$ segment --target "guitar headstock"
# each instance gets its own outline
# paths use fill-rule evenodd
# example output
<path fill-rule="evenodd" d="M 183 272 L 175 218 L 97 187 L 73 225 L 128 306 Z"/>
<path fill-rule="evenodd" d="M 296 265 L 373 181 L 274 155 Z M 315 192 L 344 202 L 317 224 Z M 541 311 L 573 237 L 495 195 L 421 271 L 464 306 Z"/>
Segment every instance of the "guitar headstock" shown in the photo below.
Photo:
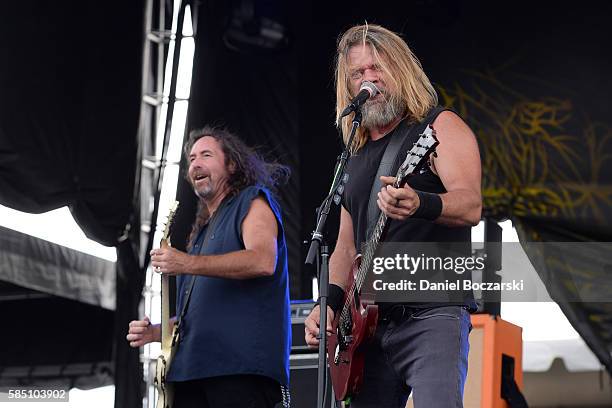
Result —
<path fill-rule="evenodd" d="M 160 246 L 170 245 L 170 230 L 179 205 L 179 201 L 175 201 L 171 206 L 169 212 L 166 223 L 165 222 Z"/>
<path fill-rule="evenodd" d="M 427 162 L 430 156 L 434 151 L 439 142 L 436 137 L 436 133 L 432 126 L 428 125 L 419 138 L 414 144 L 411 150 L 407 154 L 406 158 L 400 167 L 396 179 L 395 187 L 399 187 L 405 180 L 409 176 L 421 169 Z"/>

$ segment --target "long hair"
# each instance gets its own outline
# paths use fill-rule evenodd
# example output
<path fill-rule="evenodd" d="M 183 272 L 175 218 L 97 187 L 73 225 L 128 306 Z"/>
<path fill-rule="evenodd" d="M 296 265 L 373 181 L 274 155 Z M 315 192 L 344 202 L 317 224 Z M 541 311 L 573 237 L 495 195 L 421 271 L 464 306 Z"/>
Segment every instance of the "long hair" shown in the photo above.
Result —
<path fill-rule="evenodd" d="M 397 34 L 379 25 L 370 25 L 366 24 L 349 28 L 338 40 L 335 73 L 336 101 L 336 124 L 342 131 L 344 143 L 347 144 L 353 115 L 348 116 L 343 119 L 340 118 L 341 112 L 350 102 L 352 95 L 349 87 L 350 83 L 348 61 L 348 52 L 352 46 L 361 44 L 370 46 L 374 58 L 384 74 L 385 81 L 394 91 L 391 96 L 405 108 L 404 114 L 412 121 L 421 121 L 432 107 L 436 106 L 438 102 L 437 93 L 423 70 L 419 61 L 402 38 Z M 366 144 L 368 136 L 365 129 L 359 127 L 350 150 L 354 153 Z"/>
<path fill-rule="evenodd" d="M 228 178 L 229 194 L 231 196 L 236 194 L 246 187 L 258 185 L 265 187 L 274 193 L 278 192 L 277 187 L 286 183 L 290 176 L 290 171 L 287 166 L 274 162 L 266 162 L 260 154 L 246 144 L 238 137 L 225 128 L 208 125 L 202 128 L 191 131 L 183 149 L 184 157 L 188 161 L 189 155 L 195 143 L 203 137 L 209 136 L 215 139 L 220 145 L 225 157 L 225 167 L 233 169 Z M 189 246 L 195 233 L 207 222 L 209 215 L 206 206 L 199 199 L 197 214 L 189 239 Z M 186 173 L 187 180 L 191 183 Z"/>

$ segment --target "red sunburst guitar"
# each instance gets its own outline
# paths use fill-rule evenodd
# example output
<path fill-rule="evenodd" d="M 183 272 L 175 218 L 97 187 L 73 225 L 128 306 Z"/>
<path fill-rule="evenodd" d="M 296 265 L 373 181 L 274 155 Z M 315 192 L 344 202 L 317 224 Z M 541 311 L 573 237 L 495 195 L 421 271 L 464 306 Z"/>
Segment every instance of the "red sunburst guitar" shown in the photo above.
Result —
<path fill-rule="evenodd" d="M 349 277 L 344 305 L 340 312 L 336 314 L 332 323 L 333 334 L 329 335 L 327 350 L 333 389 L 337 400 L 344 400 L 358 392 L 363 381 L 364 361 L 363 345 L 367 343 L 374 335 L 378 319 L 378 307 L 374 303 L 375 299 L 361 295 L 361 290 L 376 250 L 386 229 L 387 223 L 387 216 L 381 212 L 371 235 L 364 247 L 363 254 L 359 254 L 354 261 L 352 267 L 352 272 Z M 426 163 L 438 144 L 434 129 L 429 125 L 421 135 L 408 153 L 406 158 L 400 167 L 393 185 L 397 188 L 403 184 L 407 178 L 421 169 Z"/>

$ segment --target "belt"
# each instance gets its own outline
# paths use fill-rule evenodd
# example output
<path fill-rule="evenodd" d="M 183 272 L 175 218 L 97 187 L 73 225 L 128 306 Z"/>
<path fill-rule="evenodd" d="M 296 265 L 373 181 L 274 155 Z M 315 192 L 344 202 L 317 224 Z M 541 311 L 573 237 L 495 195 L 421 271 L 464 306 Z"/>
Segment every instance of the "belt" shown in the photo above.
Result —
<path fill-rule="evenodd" d="M 379 315 L 379 320 L 383 322 L 392 321 L 396 323 L 403 321 L 409 318 L 413 314 L 416 309 L 414 306 L 401 304 L 397 304 L 393 305 L 390 305 L 382 309 Z"/>
<path fill-rule="evenodd" d="M 431 308 L 439 307 L 448 305 L 432 305 L 428 307 L 418 306 L 414 304 L 389 304 L 385 305 L 379 304 L 379 321 L 384 322 L 392 321 L 396 323 L 402 322 L 410 318 L 416 312 L 420 310 Z M 457 304 L 451 304 L 447 306 L 459 306 L 469 311 L 470 310 L 468 306 Z"/>

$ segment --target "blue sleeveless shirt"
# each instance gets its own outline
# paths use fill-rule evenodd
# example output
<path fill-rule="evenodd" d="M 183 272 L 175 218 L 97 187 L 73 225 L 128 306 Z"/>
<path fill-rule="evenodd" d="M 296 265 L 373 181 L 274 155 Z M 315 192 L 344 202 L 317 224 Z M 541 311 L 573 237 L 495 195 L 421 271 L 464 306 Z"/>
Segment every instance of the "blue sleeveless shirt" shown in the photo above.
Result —
<path fill-rule="evenodd" d="M 189 253 L 193 255 L 209 255 L 222 254 L 245 249 L 242 237 L 241 226 L 254 199 L 260 196 L 266 200 L 276 217 L 278 229 L 276 270 L 272 276 L 240 280 L 201 276 L 197 276 L 180 332 L 180 342 L 168 376 L 168 381 L 184 381 L 225 375 L 250 374 L 268 376 L 283 385 L 289 384 L 289 369 L 288 364 L 291 341 L 287 261 L 287 250 L 279 205 L 268 190 L 260 186 L 250 186 L 228 199 L 220 209 L 207 246 L 203 249 L 202 245 L 208 225 L 199 232 Z M 177 280 L 177 316 L 181 309 L 193 275 L 178 275 Z"/>

